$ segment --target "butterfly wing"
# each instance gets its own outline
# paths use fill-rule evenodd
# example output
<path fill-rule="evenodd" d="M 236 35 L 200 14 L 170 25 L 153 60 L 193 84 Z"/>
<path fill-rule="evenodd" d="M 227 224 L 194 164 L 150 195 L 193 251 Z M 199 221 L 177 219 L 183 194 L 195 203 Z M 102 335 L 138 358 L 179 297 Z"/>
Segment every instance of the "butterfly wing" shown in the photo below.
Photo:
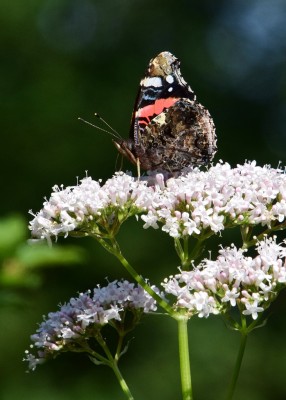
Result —
<path fill-rule="evenodd" d="M 136 98 L 134 109 L 132 116 L 130 132 L 130 139 L 134 140 L 135 145 L 140 144 L 141 136 L 145 128 L 156 116 L 176 103 L 179 99 L 184 98 L 195 100 L 195 95 L 191 88 L 185 81 L 181 75 L 180 70 L 180 63 L 178 59 L 169 52 L 164 51 L 150 61 L 145 77 L 141 80 L 138 94 Z"/>
<path fill-rule="evenodd" d="M 141 145 L 137 150 L 138 157 L 143 167 L 152 170 L 157 169 L 175 172 L 180 171 L 191 165 L 204 165 L 209 163 L 213 158 L 216 151 L 216 142 L 215 127 L 212 119 L 208 111 L 200 103 L 185 98 L 179 100 L 173 105 L 153 119 L 146 127 L 144 133 L 141 138 Z"/>

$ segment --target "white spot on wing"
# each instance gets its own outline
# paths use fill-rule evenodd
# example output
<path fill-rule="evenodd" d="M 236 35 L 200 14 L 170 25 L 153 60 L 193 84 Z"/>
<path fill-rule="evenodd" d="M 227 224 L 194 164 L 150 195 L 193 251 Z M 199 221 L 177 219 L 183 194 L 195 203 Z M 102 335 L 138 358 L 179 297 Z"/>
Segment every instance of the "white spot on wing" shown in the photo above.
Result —
<path fill-rule="evenodd" d="M 168 92 L 172 92 L 173 91 L 173 87 L 169 87 L 168 90 Z"/>
<path fill-rule="evenodd" d="M 171 84 L 172 83 L 174 82 L 174 77 L 171 75 L 167 75 L 166 77 L 166 81 Z"/>
<path fill-rule="evenodd" d="M 144 78 L 141 82 L 141 85 L 147 87 L 153 86 L 154 87 L 161 87 L 162 85 L 162 81 L 160 77 L 146 77 L 148 78 Z"/>
<path fill-rule="evenodd" d="M 153 122 L 155 119 L 157 124 L 158 122 L 161 126 L 162 125 L 166 123 L 166 113 L 162 112 L 162 113 L 158 115 L 158 116 L 153 119 Z"/>

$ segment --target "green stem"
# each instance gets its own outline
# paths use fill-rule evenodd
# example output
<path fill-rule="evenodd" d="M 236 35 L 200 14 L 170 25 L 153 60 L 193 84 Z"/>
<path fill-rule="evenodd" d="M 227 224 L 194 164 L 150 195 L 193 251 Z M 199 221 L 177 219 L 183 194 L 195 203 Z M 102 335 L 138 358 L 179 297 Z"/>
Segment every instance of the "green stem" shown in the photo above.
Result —
<path fill-rule="evenodd" d="M 174 242 L 175 246 L 175 249 L 180 259 L 182 268 L 184 270 L 188 270 L 192 261 L 196 260 L 196 258 L 200 256 L 202 252 L 205 239 L 197 239 L 197 240 L 190 253 L 189 248 L 189 238 L 190 237 L 186 236 L 181 239 L 175 238 Z"/>
<path fill-rule="evenodd" d="M 111 366 L 118 380 L 123 392 L 125 393 L 126 397 L 130 400 L 134 400 L 134 398 L 131 393 L 129 388 L 120 371 L 118 367 L 117 363 L 114 362 Z"/>
<path fill-rule="evenodd" d="M 241 338 L 239 350 L 237 356 L 236 362 L 232 378 L 229 387 L 228 392 L 226 398 L 226 400 L 230 400 L 234 397 L 233 396 L 238 378 L 245 350 L 247 338 L 247 332 L 245 332 L 241 331 Z"/>
<path fill-rule="evenodd" d="M 174 238 L 174 243 L 175 249 L 179 258 L 180 258 L 182 265 L 184 264 L 185 260 L 185 256 L 183 248 L 181 242 L 179 238 Z"/>
<path fill-rule="evenodd" d="M 188 257 L 189 251 L 189 237 L 187 236 L 185 236 L 183 240 L 184 240 L 184 254 L 186 259 L 190 258 Z"/>
<path fill-rule="evenodd" d="M 197 259 L 201 254 L 203 250 L 203 247 L 205 239 L 197 239 L 197 241 L 190 254 L 189 255 L 189 264 L 192 261 Z"/>
<path fill-rule="evenodd" d="M 150 294 L 150 295 L 169 315 L 173 316 L 175 312 L 174 311 L 171 306 L 154 291 L 141 276 L 136 271 L 128 262 L 121 253 L 115 253 L 115 255 L 119 260 L 124 267 L 138 284 L 143 287 L 146 292 Z"/>
<path fill-rule="evenodd" d="M 261 233 L 258 235 L 256 235 L 255 239 L 249 240 L 250 241 L 245 241 L 243 245 L 243 248 L 247 249 L 257 244 L 258 241 L 262 241 L 263 240 L 265 236 L 267 236 L 272 233 L 276 231 L 283 230 L 286 228 L 286 222 L 283 222 L 283 223 L 271 226 L 271 227 L 266 229 Z"/>
<path fill-rule="evenodd" d="M 119 337 L 117 346 L 115 356 L 114 358 L 116 362 L 118 362 L 121 354 L 122 345 L 123 345 L 124 336 L 123 334 L 119 334 Z"/>
<path fill-rule="evenodd" d="M 128 400 L 134 400 L 134 398 L 130 391 L 130 390 L 119 369 L 117 362 L 113 357 L 106 343 L 103 338 L 100 336 L 96 338 L 98 342 L 104 351 L 106 355 L 108 360 L 106 360 L 105 365 L 107 365 L 112 369 L 116 376 L 120 385 L 122 390 L 126 396 Z"/>
<path fill-rule="evenodd" d="M 253 227 L 246 225 L 245 227 L 243 224 L 240 228 L 241 235 L 243 244 L 242 248 L 247 248 L 247 244 L 249 241 L 252 234 L 253 228 Z"/>
<path fill-rule="evenodd" d="M 136 271 L 129 263 L 122 254 L 119 246 L 117 242 L 113 237 L 108 237 L 109 243 L 104 239 L 95 235 L 93 237 L 109 252 L 115 256 L 121 263 L 128 272 L 139 285 L 143 287 L 146 292 L 150 294 L 150 295 L 169 315 L 173 316 L 175 313 L 171 306 L 154 291 L 141 276 Z"/>
<path fill-rule="evenodd" d="M 187 325 L 188 321 L 187 317 L 181 316 L 177 318 L 178 328 L 179 355 L 181 379 L 182 395 L 183 400 L 193 400 L 192 391 L 191 375 L 190 364 L 189 354 L 188 333 L 188 327 Z"/>
<path fill-rule="evenodd" d="M 189 259 L 189 237 L 187 236 L 186 235 L 183 239 L 183 250 L 181 259 L 182 265 L 182 267 L 184 270 L 189 269 L 190 260 Z"/>

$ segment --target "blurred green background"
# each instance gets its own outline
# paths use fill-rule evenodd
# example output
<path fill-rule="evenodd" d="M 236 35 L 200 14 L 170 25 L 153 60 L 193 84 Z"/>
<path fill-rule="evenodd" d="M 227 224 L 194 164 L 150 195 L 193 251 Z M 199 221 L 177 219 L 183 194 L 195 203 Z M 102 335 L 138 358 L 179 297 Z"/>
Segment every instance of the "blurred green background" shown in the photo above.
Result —
<path fill-rule="evenodd" d="M 1 163 L 1 216 L 19 215 L 14 233 L 5 224 L 0 237 L 0 254 L 4 266 L 14 266 L 20 275 L 15 279 L 2 277 L 0 348 L 0 400 L 16 400 L 26 398 L 30 400 L 123 399 L 113 374 L 103 367 L 95 367 L 84 355 L 68 354 L 38 368 L 35 373 L 25 374 L 26 365 L 21 361 L 29 340 L 42 316 L 80 291 L 112 279 L 127 276 L 116 260 L 91 240 L 61 239 L 56 251 L 63 252 L 51 257 L 41 250 L 36 262 L 24 243 L 29 234 L 25 229 L 29 208 L 35 212 L 41 208 L 44 196 L 48 197 L 54 184 L 72 185 L 87 172 L 95 179 L 110 177 L 115 170 L 117 154 L 110 137 L 78 121 L 79 116 L 94 122 L 93 112 L 99 112 L 122 136 L 127 137 L 132 109 L 139 83 L 151 57 L 167 49 L 181 59 L 183 76 L 195 91 L 200 102 L 210 110 L 216 124 L 219 149 L 215 160 L 223 159 L 233 164 L 255 159 L 260 164 L 271 164 L 275 167 L 286 159 L 286 4 L 285 0 L 220 1 L 80 0 L 41 0 L 18 1 L 2 0 L 0 6 L 1 80 L 1 122 L 2 140 Z M 147 317 L 136 332 L 128 353 L 122 361 L 122 370 L 137 400 L 180 399 L 180 393 L 175 322 L 164 318 Z M 286 346 L 285 341 L 285 294 L 282 293 L 272 310 L 268 325 L 251 334 L 235 399 L 250 400 L 285 399 Z M 195 398 L 202 400 L 221 399 L 233 365 L 239 340 L 238 335 L 227 330 L 218 318 L 190 322 L 190 337 Z M 158 284 L 163 277 L 175 272 L 178 262 L 169 238 L 158 231 L 142 231 L 142 224 L 135 221 L 126 222 L 118 237 L 126 255 L 142 274 Z M 235 236 L 224 235 L 222 240 L 229 244 Z M 214 238 L 212 243 L 215 248 L 221 239 Z M 126 161 L 123 169 L 132 169 Z"/>

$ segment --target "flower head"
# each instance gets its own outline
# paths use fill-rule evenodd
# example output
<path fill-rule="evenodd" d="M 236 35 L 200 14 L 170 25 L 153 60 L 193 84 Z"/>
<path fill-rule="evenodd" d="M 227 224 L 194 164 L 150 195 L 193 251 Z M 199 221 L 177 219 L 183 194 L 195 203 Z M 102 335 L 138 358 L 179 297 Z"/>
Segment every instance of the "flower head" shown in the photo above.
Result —
<path fill-rule="evenodd" d="M 147 187 L 147 182 L 141 182 L 126 174 L 118 173 L 101 186 L 101 181 L 95 181 L 88 177 L 82 179 L 78 185 L 65 188 L 54 186 L 50 199 L 45 201 L 42 209 L 34 218 L 30 223 L 30 229 L 34 238 L 47 238 L 60 235 L 76 234 L 89 235 L 101 235 L 105 233 L 109 230 L 117 230 L 122 222 L 130 216 L 138 214 L 144 210 L 150 196 L 151 189 Z"/>
<path fill-rule="evenodd" d="M 286 211 L 286 175 L 281 169 L 273 169 L 268 166 L 259 167 L 253 162 L 232 168 L 226 163 L 219 163 L 205 172 L 196 168 L 184 176 L 169 179 L 164 186 L 155 186 L 152 204 L 148 208 L 148 213 L 141 216 L 146 228 L 162 225 L 162 229 L 174 238 L 178 238 L 189 235 L 198 235 L 206 231 L 216 233 L 228 227 L 245 224 L 250 225 L 266 225 L 270 227 L 272 223 L 285 221 Z"/>
<path fill-rule="evenodd" d="M 27 351 L 24 360 L 29 363 L 29 368 L 34 370 L 38 364 L 42 364 L 47 359 L 56 357 L 60 352 L 73 351 L 84 351 L 89 352 L 88 339 L 92 338 L 96 338 L 103 326 L 107 324 L 113 326 L 116 330 L 116 321 L 120 326 L 120 330 L 124 329 L 124 318 L 127 311 L 133 313 L 133 326 L 128 320 L 128 330 L 134 327 L 140 319 L 142 313 L 146 313 L 156 310 L 156 303 L 148 293 L 143 290 L 143 288 L 127 281 L 114 281 L 103 287 L 98 287 L 91 291 L 79 294 L 77 298 L 71 298 L 69 302 L 60 307 L 59 311 L 49 313 L 37 330 L 36 334 L 32 335 L 31 339 L 34 344 L 30 347 L 38 349 L 36 355 Z"/>
<path fill-rule="evenodd" d="M 118 173 L 104 184 L 93 180 L 89 177 L 85 178 L 76 186 L 68 187 L 64 189 L 56 186 L 49 200 L 45 201 L 43 208 L 30 223 L 33 238 L 47 238 L 60 235 L 88 235 L 102 237 L 106 234 L 116 234 L 121 224 L 129 217 L 140 214 L 144 224 L 144 228 L 152 227 L 156 229 L 160 227 L 172 237 L 177 238 L 193 235 L 198 236 L 204 234 L 217 233 L 227 228 L 242 225 L 265 225 L 269 228 L 276 224 L 285 224 L 286 210 L 286 176 L 282 170 L 270 168 L 269 166 L 259 167 L 253 162 L 232 168 L 226 163 L 219 163 L 205 171 L 195 168 L 185 175 L 169 179 L 165 183 L 161 174 L 152 177 L 152 186 L 147 185 L 148 181 L 135 178 L 123 173 Z"/>
<path fill-rule="evenodd" d="M 263 312 L 276 297 L 280 290 L 286 286 L 286 268 L 285 264 L 286 248 L 286 240 L 281 244 L 276 243 L 276 238 L 267 238 L 256 245 L 257 256 L 253 258 L 245 254 L 246 250 L 238 249 L 234 246 L 221 249 L 218 258 L 214 261 L 207 259 L 203 260 L 193 271 L 180 271 L 180 273 L 165 280 L 163 284 L 165 291 L 175 297 L 175 308 L 186 308 L 190 316 L 196 314 L 200 317 L 208 317 L 209 313 L 216 314 L 228 311 L 231 307 L 238 306 L 243 315 L 251 315 L 253 319 L 257 319 L 259 313 Z"/>

